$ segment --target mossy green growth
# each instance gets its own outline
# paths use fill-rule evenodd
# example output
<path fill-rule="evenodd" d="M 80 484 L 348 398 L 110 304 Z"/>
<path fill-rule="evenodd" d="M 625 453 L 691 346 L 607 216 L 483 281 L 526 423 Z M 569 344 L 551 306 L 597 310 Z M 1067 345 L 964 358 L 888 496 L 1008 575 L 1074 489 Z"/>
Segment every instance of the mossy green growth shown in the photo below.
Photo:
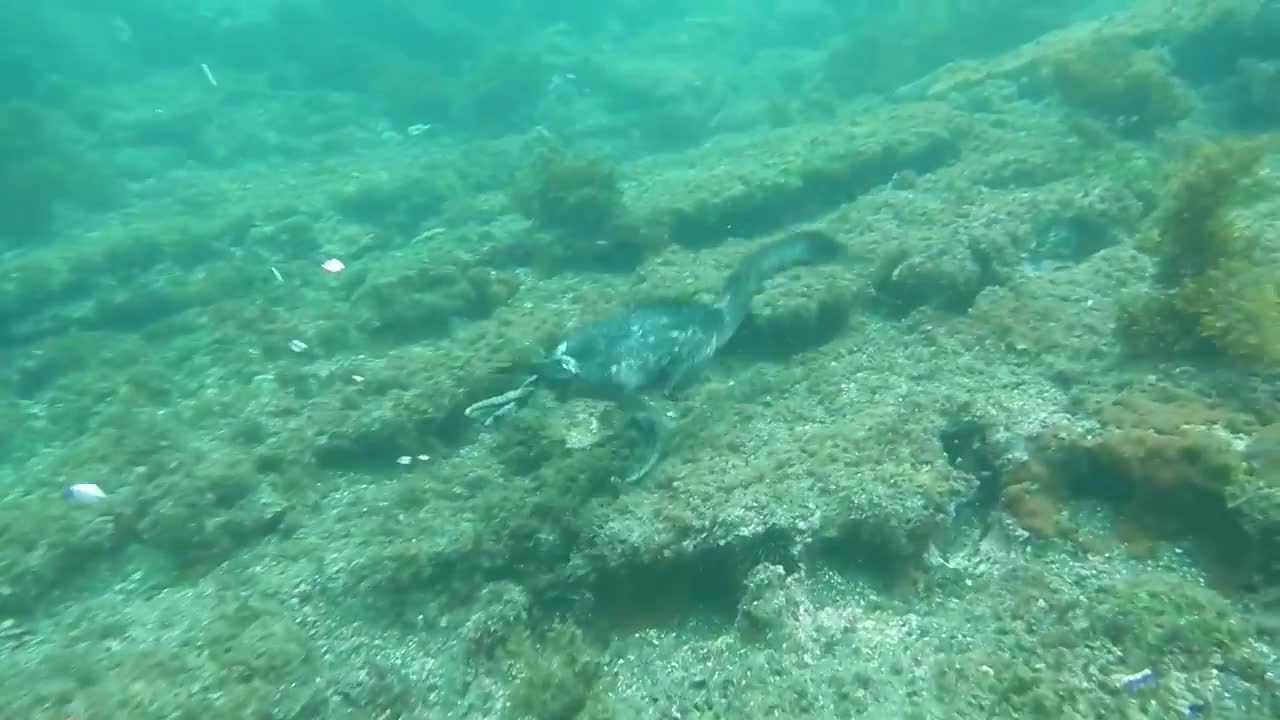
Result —
<path fill-rule="evenodd" d="M 148 469 L 141 475 L 135 501 L 137 507 L 119 516 L 119 521 L 126 524 L 139 540 L 161 551 L 185 572 L 199 573 L 231 557 L 240 549 L 265 537 L 280 528 L 286 513 L 284 502 L 274 499 L 266 486 L 269 481 L 260 475 L 249 457 L 215 457 L 178 475 Z"/>
<path fill-rule="evenodd" d="M 365 325 L 379 338 L 400 342 L 411 342 L 423 337 L 446 334 L 460 321 L 485 317 L 509 300 L 519 287 L 513 278 L 459 261 L 455 264 L 443 262 L 413 266 L 398 273 L 382 276 L 370 276 L 355 295 L 357 306 L 364 316 Z"/>
<path fill-rule="evenodd" d="M 572 152 L 554 142 L 541 145 L 533 151 L 531 160 L 518 176 L 510 194 L 513 207 L 537 227 L 550 232 L 552 242 L 546 242 L 545 238 L 517 241 L 508 249 L 525 261 L 550 275 L 568 268 L 624 272 L 631 271 L 655 248 L 666 242 L 666 236 L 649 231 L 628 212 L 615 164 L 598 155 Z"/>
<path fill-rule="evenodd" d="M 116 178 L 91 156 L 57 131 L 56 117 L 39 106 L 26 101 L 11 101 L 0 104 L 0 236 L 27 242 L 48 232 L 59 206 L 66 205 L 93 208 L 105 206 L 117 195 L 120 189 Z"/>
<path fill-rule="evenodd" d="M 1258 173 L 1267 146 L 1260 141 L 1232 139 L 1202 146 L 1175 170 L 1156 216 L 1155 234 L 1145 238 L 1142 248 L 1156 259 L 1157 282 L 1168 288 L 1177 288 L 1189 280 L 1196 280 L 1222 263 L 1237 259 L 1252 259 L 1258 244 L 1228 215 L 1228 211 L 1241 197 L 1244 188 Z"/>
<path fill-rule="evenodd" d="M 1134 666 L 1147 666 L 1158 669 L 1166 667 L 1175 658 L 1185 665 L 1207 667 L 1231 655 L 1247 638 L 1246 626 L 1236 618 L 1234 611 L 1224 599 L 1207 589 L 1184 582 L 1175 582 L 1156 576 L 1132 578 L 1106 595 L 1097 598 L 1092 624 L 1097 632 L 1115 645 Z"/>
<path fill-rule="evenodd" d="M 1120 41 L 1106 41 L 1093 43 L 1054 60 L 1049 67 L 1049 78 L 1064 102 L 1105 120 L 1116 130 L 1128 135 L 1149 136 L 1160 128 L 1176 123 L 1189 115 L 1195 107 L 1195 96 L 1185 84 L 1171 73 L 1168 62 L 1155 53 L 1138 50 Z"/>
<path fill-rule="evenodd" d="M 91 508 L 74 507 L 60 501 L 54 488 L 48 496 L 8 497 L 0 506 L 0 544 L 5 550 L 0 555 L 0 618 L 21 615 L 47 604 L 57 591 L 72 585 L 98 565 L 110 560 L 113 550 L 121 547 L 121 539 L 111 518 Z"/>
<path fill-rule="evenodd" d="M 519 636 L 509 651 L 518 673 L 510 694 L 509 717 L 513 720 L 562 720 L 597 713 L 597 709 L 588 710 L 603 671 L 601 658 L 578 627 L 566 623 L 554 626 L 540 642 L 535 642 L 526 635 Z"/>
<path fill-rule="evenodd" d="M 1259 240 L 1228 214 L 1257 176 L 1268 143 L 1257 140 L 1228 140 L 1203 146 L 1175 172 L 1157 216 L 1153 232 L 1142 239 L 1141 248 L 1156 260 L 1156 291 L 1122 306 L 1117 327 L 1120 337 L 1131 350 L 1148 353 L 1207 351 L 1248 364 L 1273 363 L 1280 359 L 1280 267 L 1268 261 Z"/>
<path fill-rule="evenodd" d="M 12 717 L 66 717 L 84 706 L 120 718 L 200 718 L 204 720 L 255 720 L 335 717 L 326 697 L 318 655 L 306 633 L 281 605 L 243 597 L 249 592 L 239 587 L 239 592 L 220 598 L 223 606 L 211 611 L 193 607 L 191 618 L 169 616 L 141 622 L 134 613 L 99 617 L 99 621 L 75 627 L 51 652 L 38 654 L 35 666 L 22 668 L 29 690 L 7 697 L 20 699 Z"/>
<path fill-rule="evenodd" d="M 1192 284 L 1183 301 L 1199 314 L 1200 333 L 1226 354 L 1242 360 L 1273 364 L 1280 360 L 1280 270 L 1274 265 L 1256 265 L 1244 258 L 1238 258 L 1220 264 L 1207 274 L 1201 282 Z"/>
<path fill-rule="evenodd" d="M 588 242 L 619 218 L 623 210 L 623 194 L 614 165 L 602 157 L 572 153 L 558 145 L 548 145 L 537 150 L 529 164 L 520 175 L 512 191 L 512 201 L 519 212 L 537 225 Z"/>

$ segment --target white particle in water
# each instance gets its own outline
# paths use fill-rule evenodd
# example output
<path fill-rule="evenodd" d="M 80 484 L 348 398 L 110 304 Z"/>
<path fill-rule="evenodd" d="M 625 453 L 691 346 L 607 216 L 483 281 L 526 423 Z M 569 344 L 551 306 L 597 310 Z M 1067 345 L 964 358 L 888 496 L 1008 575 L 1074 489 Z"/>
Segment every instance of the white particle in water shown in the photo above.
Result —
<path fill-rule="evenodd" d="M 106 497 L 105 493 L 98 485 L 90 483 L 74 484 L 63 491 L 63 497 L 70 503 L 78 505 L 87 505 L 95 503 Z"/>

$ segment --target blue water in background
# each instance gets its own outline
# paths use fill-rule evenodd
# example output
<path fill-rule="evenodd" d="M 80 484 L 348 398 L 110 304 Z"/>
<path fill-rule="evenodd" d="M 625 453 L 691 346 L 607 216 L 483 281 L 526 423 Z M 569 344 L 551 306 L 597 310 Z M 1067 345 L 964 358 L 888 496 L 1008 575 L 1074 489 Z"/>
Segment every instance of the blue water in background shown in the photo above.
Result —
<path fill-rule="evenodd" d="M 405 0 L 165 3 L 60 1 L 30 7 L 14 2 L 1 7 L 0 98 L 33 117 L 12 116 L 13 134 L 34 136 L 27 144 L 46 142 L 68 163 L 85 162 L 64 174 L 94 177 L 51 192 L 45 198 L 13 201 L 51 215 L 106 205 L 104 195 L 122 201 L 130 183 L 147 182 L 188 164 L 219 168 L 310 160 L 349 150 L 358 133 L 398 133 L 429 126 L 435 136 L 461 142 L 517 137 L 536 128 L 619 161 L 691 147 L 719 135 L 830 117 L 844 103 L 883 95 L 950 61 L 991 56 L 1070 20 L 1105 10 L 1110 3 L 914 2 L 536 3 L 532 2 L 418 3 Z M 46 230 L 50 217 L 0 223 L 10 246 Z M 100 174 L 102 184 L 119 177 L 123 187 L 92 187 Z M 43 129 L 24 132 L 23 122 Z"/>
<path fill-rule="evenodd" d="M 739 106 L 776 100 L 821 105 L 823 71 L 813 59 L 844 38 L 864 43 L 841 62 L 913 65 L 924 48 L 902 42 L 915 27 L 937 33 L 939 23 L 964 22 L 967 28 L 946 27 L 947 39 L 919 63 L 921 73 L 953 59 L 981 57 L 1008 49 L 1039 31 L 1105 7 L 1107 3 L 820 2 L 662 3 L 534 3 L 530 2 L 418 3 L 394 0 L 238 3 L 80 2 L 65 0 L 32 8 L 13 3 L 6 10 L 4 51 L 0 58 L 0 99 L 31 99 L 65 112 L 104 155 L 125 151 L 132 145 L 168 144 L 182 139 L 139 130 L 122 138 L 103 135 L 114 104 L 127 104 L 130 85 L 169 81 L 174 102 L 202 90 L 201 63 L 222 80 L 218 101 L 222 112 L 257 107 L 263 131 L 304 138 L 310 128 L 271 126 L 274 103 L 305 111 L 307 124 L 325 127 L 327 112 L 351 120 L 332 105 L 355 105 L 363 122 L 400 127 L 427 123 L 464 138 L 519 133 L 539 124 L 634 155 L 695 144 L 720 131 L 745 129 L 761 122 Z M 627 64 L 643 65 L 646 57 L 662 63 L 628 75 Z M 254 162 L 262 157 L 228 157 L 224 162 Z M 805 108 L 801 116 L 821 115 L 821 108 Z M 615 120 L 602 127 L 602 115 Z"/>

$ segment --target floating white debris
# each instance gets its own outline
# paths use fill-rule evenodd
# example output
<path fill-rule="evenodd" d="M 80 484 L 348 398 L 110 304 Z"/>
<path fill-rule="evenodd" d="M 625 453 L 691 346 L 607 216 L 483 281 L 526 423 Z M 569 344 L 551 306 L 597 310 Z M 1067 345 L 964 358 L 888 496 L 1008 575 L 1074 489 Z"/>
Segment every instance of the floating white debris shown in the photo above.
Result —
<path fill-rule="evenodd" d="M 430 456 L 426 454 L 420 454 L 416 456 L 417 460 L 422 461 L 426 461 L 430 460 Z"/>
<path fill-rule="evenodd" d="M 300 353 L 308 349 L 308 345 L 302 341 L 294 339 L 290 341 L 288 346 L 293 352 Z"/>
<path fill-rule="evenodd" d="M 284 278 L 280 272 L 276 267 L 272 266 L 271 265 L 270 270 L 273 275 L 278 282 L 284 282 Z"/>
<path fill-rule="evenodd" d="M 430 130 L 434 125 L 427 123 L 429 124 L 416 124 L 409 126 L 406 130 L 407 134 L 411 136 L 417 136 Z"/>
<path fill-rule="evenodd" d="M 211 86 L 217 87 L 218 83 L 210 67 L 205 63 L 201 63 L 200 67 L 206 79 Z"/>
<path fill-rule="evenodd" d="M 1154 683 L 1157 678 L 1155 672 L 1149 668 L 1144 669 L 1132 674 L 1118 676 L 1114 678 L 1117 685 L 1120 689 L 1127 691 L 1132 691 Z"/>
<path fill-rule="evenodd" d="M 366 380 L 364 376 L 352 374 L 351 377 L 352 380 L 357 383 L 362 383 Z"/>
<path fill-rule="evenodd" d="M 327 271 L 333 273 L 338 273 L 345 269 L 345 264 L 340 260 L 336 258 L 332 258 L 322 263 L 322 268 Z"/>
<path fill-rule="evenodd" d="M 95 503 L 105 498 L 106 494 L 98 485 L 89 483 L 71 485 L 63 491 L 63 497 L 72 504 L 79 505 L 87 505 Z"/>
<path fill-rule="evenodd" d="M 403 465 L 409 465 L 413 460 L 413 456 L 404 455 L 406 456 L 401 456 L 396 459 L 396 463 Z"/>

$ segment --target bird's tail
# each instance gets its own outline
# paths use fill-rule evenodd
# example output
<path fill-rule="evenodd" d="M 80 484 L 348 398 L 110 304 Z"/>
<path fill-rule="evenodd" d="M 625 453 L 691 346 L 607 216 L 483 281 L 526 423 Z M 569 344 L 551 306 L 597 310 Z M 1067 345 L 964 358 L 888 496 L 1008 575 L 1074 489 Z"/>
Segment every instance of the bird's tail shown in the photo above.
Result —
<path fill-rule="evenodd" d="M 793 267 L 818 264 L 832 261 L 844 254 L 844 247 L 828 234 L 817 231 L 803 231 L 792 234 L 763 246 L 743 259 L 727 280 L 723 288 L 717 305 L 723 313 L 723 324 L 719 338 L 721 346 L 732 336 L 748 313 L 752 299 L 761 291 L 768 280 L 775 275 Z"/>

